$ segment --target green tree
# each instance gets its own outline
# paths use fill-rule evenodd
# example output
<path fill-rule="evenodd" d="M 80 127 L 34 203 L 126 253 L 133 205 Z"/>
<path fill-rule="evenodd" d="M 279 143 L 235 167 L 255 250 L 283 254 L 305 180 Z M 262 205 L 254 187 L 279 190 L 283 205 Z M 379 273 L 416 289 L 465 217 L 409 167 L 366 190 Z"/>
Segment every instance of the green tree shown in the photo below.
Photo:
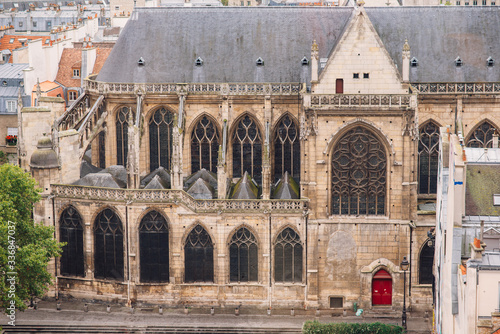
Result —
<path fill-rule="evenodd" d="M 14 304 L 16 309 L 23 310 L 27 307 L 25 303 L 33 297 L 42 297 L 52 282 L 52 275 L 46 270 L 50 259 L 60 255 L 62 245 L 53 238 L 54 232 L 53 228 L 39 224 L 35 224 L 32 218 L 33 205 L 41 199 L 40 190 L 37 186 L 36 181 L 20 168 L 11 164 L 2 164 L 0 168 L 0 297 L 0 310 L 8 311 Z"/>

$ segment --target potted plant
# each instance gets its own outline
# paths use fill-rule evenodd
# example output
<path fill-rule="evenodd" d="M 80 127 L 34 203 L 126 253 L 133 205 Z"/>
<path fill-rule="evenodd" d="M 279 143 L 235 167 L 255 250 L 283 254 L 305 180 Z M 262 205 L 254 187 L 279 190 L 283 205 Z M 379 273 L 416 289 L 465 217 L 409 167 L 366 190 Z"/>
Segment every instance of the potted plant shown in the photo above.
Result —
<path fill-rule="evenodd" d="M 17 145 L 17 135 L 10 135 L 6 136 L 6 141 L 7 145 L 12 146 L 13 146 Z"/>

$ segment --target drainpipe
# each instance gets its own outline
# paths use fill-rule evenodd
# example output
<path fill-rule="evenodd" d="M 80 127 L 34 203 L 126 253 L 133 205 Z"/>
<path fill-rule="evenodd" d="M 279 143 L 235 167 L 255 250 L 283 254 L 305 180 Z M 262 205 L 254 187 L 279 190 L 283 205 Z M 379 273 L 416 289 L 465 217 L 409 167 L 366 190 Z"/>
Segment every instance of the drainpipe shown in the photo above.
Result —
<path fill-rule="evenodd" d="M 126 247 L 127 267 L 127 306 L 131 308 L 130 293 L 130 268 L 129 249 L 130 245 L 129 238 L 129 233 L 128 212 L 128 205 L 130 204 L 130 200 L 129 202 L 126 202 L 126 207 L 125 205 L 126 213 Z"/>
<path fill-rule="evenodd" d="M 412 269 L 413 265 L 412 260 L 412 244 L 413 242 L 412 237 L 413 227 L 412 225 L 413 221 L 410 221 L 409 227 L 410 229 L 410 236 L 409 255 L 409 260 L 410 264 L 409 269 L 409 298 L 410 296 L 411 298 L 411 289 L 412 283 L 411 285 L 412 279 Z M 410 297 L 409 300 L 411 305 Z"/>
<path fill-rule="evenodd" d="M 306 206 L 304 213 L 305 219 L 305 238 L 304 242 L 305 248 L 305 287 L 304 304 L 304 308 L 307 304 L 308 292 L 308 212 L 307 203 Z"/>
<path fill-rule="evenodd" d="M 271 308 L 272 306 L 272 292 L 271 294 L 272 288 L 272 244 L 271 237 L 272 239 L 271 213 L 269 213 L 269 219 L 268 217 L 269 223 L 269 282 L 268 301 L 268 307 Z"/>
<path fill-rule="evenodd" d="M 59 296 L 58 287 L 58 272 L 57 259 L 55 256 L 54 260 L 55 268 L 55 297 L 57 301 Z M 54 239 L 57 240 L 56 237 L 56 230 L 55 211 L 55 204 L 54 195 L 52 195 L 48 198 L 52 199 L 52 215 L 53 219 L 54 235 Z"/>

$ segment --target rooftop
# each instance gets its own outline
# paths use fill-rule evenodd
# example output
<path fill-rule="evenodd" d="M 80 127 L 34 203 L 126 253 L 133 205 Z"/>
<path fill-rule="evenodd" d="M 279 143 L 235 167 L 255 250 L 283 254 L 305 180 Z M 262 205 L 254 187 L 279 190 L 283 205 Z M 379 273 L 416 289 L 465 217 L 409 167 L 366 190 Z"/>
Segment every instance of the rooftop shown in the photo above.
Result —
<path fill-rule="evenodd" d="M 29 68 L 29 64 L 16 64 L 8 63 L 10 64 L 6 64 L 0 65 L 0 79 L 23 79 L 23 70 Z"/>

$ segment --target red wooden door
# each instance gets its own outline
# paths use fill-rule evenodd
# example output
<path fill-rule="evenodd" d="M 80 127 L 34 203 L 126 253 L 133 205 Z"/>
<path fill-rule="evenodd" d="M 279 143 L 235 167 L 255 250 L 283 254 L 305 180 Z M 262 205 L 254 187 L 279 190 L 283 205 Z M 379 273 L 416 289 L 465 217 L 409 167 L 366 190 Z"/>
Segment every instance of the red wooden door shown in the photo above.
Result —
<path fill-rule="evenodd" d="M 388 272 L 384 270 L 380 270 L 374 275 L 372 283 L 372 305 L 392 305 L 392 278 Z"/>
<path fill-rule="evenodd" d="M 336 79 L 336 94 L 343 94 L 343 79 Z"/>

